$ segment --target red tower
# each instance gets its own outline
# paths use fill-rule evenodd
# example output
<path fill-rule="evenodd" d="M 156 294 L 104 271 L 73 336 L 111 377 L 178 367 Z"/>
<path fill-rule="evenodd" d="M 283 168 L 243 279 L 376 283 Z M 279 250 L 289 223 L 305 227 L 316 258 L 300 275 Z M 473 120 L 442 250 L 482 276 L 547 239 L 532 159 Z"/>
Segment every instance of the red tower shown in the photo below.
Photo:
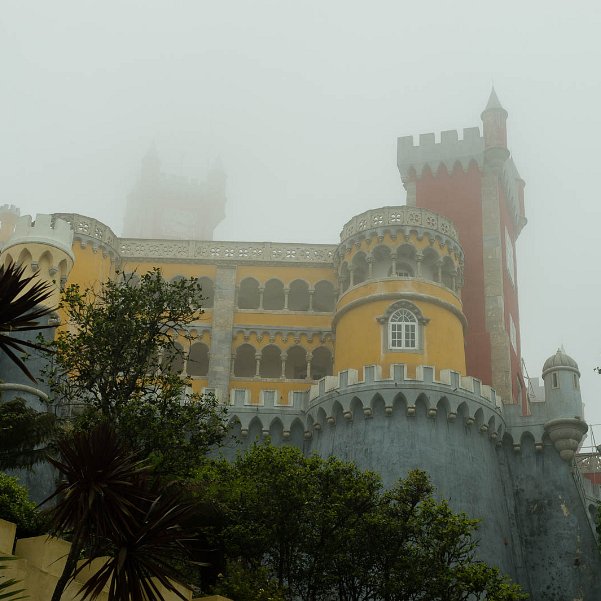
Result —
<path fill-rule="evenodd" d="M 464 285 L 462 295 L 464 311 L 468 321 L 466 336 L 466 360 L 468 373 L 493 386 L 507 403 L 522 403 L 524 412 L 528 412 L 526 391 L 521 369 L 520 337 L 515 242 L 525 222 L 523 194 L 524 186 L 507 147 L 506 113 L 493 89 L 486 107 L 482 113 L 483 136 L 478 127 L 463 129 L 463 139 L 459 139 L 457 131 L 443 131 L 437 144 L 434 134 L 419 135 L 419 144 L 415 147 L 412 136 L 398 138 L 397 160 L 401 177 L 407 193 L 407 204 L 432 210 L 450 218 L 456 226 L 465 254 Z"/>

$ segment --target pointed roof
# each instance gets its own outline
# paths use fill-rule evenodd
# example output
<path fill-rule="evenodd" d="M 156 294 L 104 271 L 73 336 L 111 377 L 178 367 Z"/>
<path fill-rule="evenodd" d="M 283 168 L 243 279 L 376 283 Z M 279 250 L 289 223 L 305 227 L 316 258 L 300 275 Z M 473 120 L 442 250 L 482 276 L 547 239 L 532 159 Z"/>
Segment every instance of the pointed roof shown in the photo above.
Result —
<path fill-rule="evenodd" d="M 491 110 L 506 110 L 502 106 L 498 98 L 495 90 L 493 85 L 488 101 L 488 102 L 484 110 L 486 111 Z"/>

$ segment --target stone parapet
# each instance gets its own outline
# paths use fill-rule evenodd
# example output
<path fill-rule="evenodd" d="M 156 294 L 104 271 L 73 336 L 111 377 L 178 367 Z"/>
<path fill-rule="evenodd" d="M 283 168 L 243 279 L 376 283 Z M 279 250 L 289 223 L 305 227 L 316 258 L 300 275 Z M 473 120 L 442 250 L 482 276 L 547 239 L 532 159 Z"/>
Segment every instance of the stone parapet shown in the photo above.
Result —
<path fill-rule="evenodd" d="M 408 233 L 414 229 L 422 234 L 427 231 L 442 238 L 450 238 L 454 243 L 459 244 L 459 238 L 454 225 L 450 220 L 429 210 L 414 207 L 402 206 L 392 206 L 367 211 L 354 217 L 345 224 L 340 235 L 341 244 L 357 236 L 367 237 L 370 232 L 382 235 L 387 231 L 396 234 L 406 229 Z"/>
<path fill-rule="evenodd" d="M 65 221 L 71 225 L 73 232 L 73 239 L 80 242 L 83 248 L 89 243 L 96 249 L 101 249 L 103 253 L 107 254 L 114 258 L 118 258 L 118 238 L 109 227 L 97 220 L 92 218 L 77 214 L 56 213 L 52 216 L 54 220 L 61 220 Z"/>

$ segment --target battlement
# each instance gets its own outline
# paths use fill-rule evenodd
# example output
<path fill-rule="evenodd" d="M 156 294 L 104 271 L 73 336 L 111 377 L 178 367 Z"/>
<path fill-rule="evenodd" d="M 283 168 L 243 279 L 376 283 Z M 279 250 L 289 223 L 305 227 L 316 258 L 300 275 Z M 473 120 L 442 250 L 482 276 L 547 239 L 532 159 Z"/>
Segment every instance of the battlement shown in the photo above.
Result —
<path fill-rule="evenodd" d="M 418 178 L 427 165 L 434 173 L 443 163 L 450 173 L 458 162 L 465 171 L 473 160 L 481 167 L 483 159 L 484 145 L 484 139 L 481 135 L 478 127 L 463 128 L 463 136 L 460 140 L 458 130 L 449 130 L 440 132 L 440 141 L 436 143 L 436 137 L 434 133 L 419 134 L 419 143 L 414 145 L 414 139 L 412 135 L 397 138 L 397 162 L 399 170 L 403 179 L 408 177 L 410 169 L 414 169 Z"/>
<path fill-rule="evenodd" d="M 13 234 L 7 242 L 3 250 L 19 244 L 45 244 L 62 250 L 74 260 L 72 251 L 73 231 L 69 223 L 61 219 L 53 219 L 52 215 L 44 214 L 38 214 L 34 222 L 30 215 L 21 216 L 17 220 Z"/>
<path fill-rule="evenodd" d="M 448 387 L 454 393 L 468 392 L 477 397 L 490 406 L 499 408 L 503 406 L 501 398 L 497 395 L 495 390 L 474 377 L 464 376 L 453 370 L 440 370 L 440 380 L 435 380 L 435 367 L 424 365 L 417 365 L 415 378 L 408 377 L 406 364 L 392 364 L 391 369 L 391 378 L 382 378 L 380 365 L 368 365 L 363 367 L 363 380 L 359 380 L 359 370 L 350 369 L 342 371 L 336 376 L 326 376 L 311 387 L 309 398 L 310 402 L 327 393 L 338 392 L 336 393 L 347 392 L 350 388 L 379 383 L 397 385 L 432 384 Z"/>
<path fill-rule="evenodd" d="M 18 217 L 20 216 L 20 209 L 15 205 L 10 204 L 5 204 L 0 206 L 0 219 L 2 215 L 6 215 L 11 214 Z"/>

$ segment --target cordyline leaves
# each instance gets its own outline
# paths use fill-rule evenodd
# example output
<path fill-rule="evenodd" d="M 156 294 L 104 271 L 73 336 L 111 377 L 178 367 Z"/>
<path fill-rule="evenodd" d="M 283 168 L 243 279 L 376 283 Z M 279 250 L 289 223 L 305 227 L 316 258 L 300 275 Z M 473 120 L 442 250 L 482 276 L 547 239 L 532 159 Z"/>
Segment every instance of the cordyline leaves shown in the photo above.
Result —
<path fill-rule="evenodd" d="M 139 460 L 139 456 L 128 449 L 109 424 L 101 423 L 93 428 L 91 432 L 77 432 L 58 444 L 61 460 L 50 460 L 65 478 L 51 498 L 58 497 L 58 503 L 49 513 L 52 531 L 58 535 L 72 533 L 72 551 L 78 556 L 80 550 L 85 549 L 88 559 L 76 570 L 72 561 L 73 570 L 69 577 L 70 581 L 97 557 L 109 557 L 108 561 L 82 586 L 83 599 L 97 597 L 106 585 L 109 589 L 109 601 L 147 601 L 164 599 L 156 583 L 184 599 L 172 581 L 178 576 L 177 561 L 183 557 L 192 532 L 192 521 L 197 513 L 196 506 L 183 501 L 181 491 L 173 484 L 164 484 L 155 479 L 147 462 Z"/>
<path fill-rule="evenodd" d="M 26 590 L 24 589 L 14 589 L 15 585 L 18 585 L 20 581 L 12 578 L 8 579 L 4 577 L 0 576 L 0 600 L 4 600 L 17 601 L 28 597 L 25 595 L 19 595 Z M 15 560 L 18 558 L 11 556 L 5 556 L 0 558 L 0 570 L 5 570 L 8 566 L 4 565 L 5 562 Z"/>
<path fill-rule="evenodd" d="M 36 275 L 24 277 L 25 266 L 17 267 L 13 262 L 6 266 L 0 266 L 0 347 L 31 381 L 36 382 L 34 377 L 19 356 L 15 352 L 26 353 L 26 347 L 48 352 L 48 348 L 37 343 L 13 338 L 10 334 L 42 329 L 51 326 L 42 326 L 38 323 L 39 319 L 52 313 L 55 309 L 41 304 L 49 299 L 52 293 L 52 283 L 38 280 Z"/>

